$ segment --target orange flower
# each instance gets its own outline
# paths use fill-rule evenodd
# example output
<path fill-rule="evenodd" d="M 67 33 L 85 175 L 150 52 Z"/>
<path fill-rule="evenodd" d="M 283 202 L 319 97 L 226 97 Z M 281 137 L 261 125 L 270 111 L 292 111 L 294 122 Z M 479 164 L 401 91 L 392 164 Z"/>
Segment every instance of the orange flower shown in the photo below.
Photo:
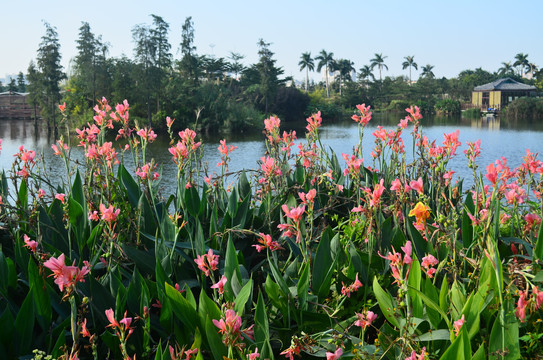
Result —
<path fill-rule="evenodd" d="M 409 216 L 415 216 L 416 218 L 416 223 L 420 225 L 421 224 L 425 222 L 430 216 L 429 208 L 421 202 L 418 202 L 415 207 L 409 212 Z"/>

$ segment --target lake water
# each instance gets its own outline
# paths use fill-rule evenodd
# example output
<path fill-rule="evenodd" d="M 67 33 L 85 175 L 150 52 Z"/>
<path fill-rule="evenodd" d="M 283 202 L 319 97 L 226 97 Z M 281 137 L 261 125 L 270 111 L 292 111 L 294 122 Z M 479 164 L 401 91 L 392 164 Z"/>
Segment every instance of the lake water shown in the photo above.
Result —
<path fill-rule="evenodd" d="M 455 171 L 458 176 L 471 176 L 471 170 L 467 168 L 467 160 L 462 152 L 466 147 L 466 142 L 481 139 L 482 154 L 476 162 L 481 170 L 498 158 L 506 157 L 511 168 L 519 166 L 528 149 L 535 153 L 543 153 L 543 123 L 519 122 L 512 123 L 498 118 L 478 119 L 431 117 L 422 119 L 423 131 L 430 141 L 434 140 L 441 145 L 444 133 L 450 133 L 460 129 L 460 140 L 463 144 L 458 150 L 458 154 L 449 165 L 450 169 Z M 35 127 L 33 121 L 25 120 L 0 120 L 0 137 L 3 141 L 0 157 L 0 167 L 9 170 L 13 161 L 13 156 L 22 144 L 27 149 L 43 154 L 47 170 L 52 178 L 65 175 L 63 162 L 52 152 L 51 145 L 56 141 L 40 127 Z M 266 150 L 263 133 L 243 133 L 226 135 L 227 144 L 237 146 L 236 150 L 231 154 L 230 171 L 257 168 L 257 162 L 264 154 Z M 332 148 L 340 158 L 340 164 L 345 165 L 340 153 L 351 153 L 354 145 L 358 144 L 358 134 L 357 125 L 351 119 L 340 123 L 324 124 L 319 131 L 323 144 Z M 168 150 L 168 140 L 164 134 L 163 139 L 158 139 L 150 148 L 150 156 L 154 157 L 158 164 L 162 164 L 162 185 L 167 195 L 174 189 L 177 169 Z M 372 166 L 370 152 L 374 145 L 374 138 L 371 134 L 380 125 L 388 129 L 394 128 L 404 114 L 375 114 L 365 130 L 363 147 L 366 166 Z M 216 165 L 220 160 L 217 148 L 222 137 L 206 137 L 201 139 L 203 143 L 204 161 L 209 163 L 209 170 L 220 172 Z M 283 124 L 281 130 L 295 129 L 301 142 L 304 136 L 306 121 L 296 125 Z M 410 127 L 404 131 L 406 136 L 404 140 L 407 154 L 411 152 Z M 73 146 L 72 158 L 83 160 L 83 149 Z M 130 171 L 130 162 L 127 158 L 126 165 Z"/>

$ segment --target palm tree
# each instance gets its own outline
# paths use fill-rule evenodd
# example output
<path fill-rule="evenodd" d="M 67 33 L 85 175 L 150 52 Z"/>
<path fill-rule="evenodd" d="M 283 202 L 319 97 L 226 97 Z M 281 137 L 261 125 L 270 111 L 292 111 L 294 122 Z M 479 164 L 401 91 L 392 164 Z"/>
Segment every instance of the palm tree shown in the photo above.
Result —
<path fill-rule="evenodd" d="M 374 58 L 370 60 L 372 64 L 370 64 L 372 71 L 376 65 L 379 69 L 380 81 L 382 81 L 382 69 L 385 68 L 388 72 L 388 66 L 384 63 L 384 59 L 388 57 L 381 54 L 376 54 L 378 53 L 374 54 Z"/>
<path fill-rule="evenodd" d="M 351 77 L 351 72 L 356 69 L 354 69 L 354 62 L 351 61 L 347 59 L 340 59 L 338 60 L 333 62 L 333 70 L 339 72 L 339 81 L 340 97 L 342 94 L 342 84 L 347 80 L 353 79 Z"/>
<path fill-rule="evenodd" d="M 370 78 L 373 80 L 371 81 L 375 81 L 375 76 L 373 75 L 371 67 L 368 65 L 364 65 L 363 67 L 359 69 L 359 77 L 364 80 Z"/>
<path fill-rule="evenodd" d="M 411 68 L 415 68 L 415 70 L 418 70 L 418 66 L 416 62 L 414 60 L 414 56 L 407 56 L 403 58 L 407 60 L 402 63 L 403 69 L 409 68 L 409 78 L 410 84 L 412 83 L 411 70 Z"/>
<path fill-rule="evenodd" d="M 538 70 L 537 64 L 536 66 L 534 63 L 529 63 L 528 65 L 530 75 L 531 73 L 532 78 L 533 78 L 535 74 Z"/>
<path fill-rule="evenodd" d="M 319 61 L 317 68 L 317 71 L 320 72 L 323 66 L 325 67 L 325 71 L 326 71 L 325 75 L 326 83 L 327 97 L 329 97 L 329 84 L 328 77 L 329 69 L 333 61 L 333 54 L 332 52 L 328 53 L 323 49 L 318 56 L 314 57 L 316 58 L 314 59 Z"/>
<path fill-rule="evenodd" d="M 516 62 L 513 65 L 518 67 L 520 77 L 524 77 L 524 70 L 529 66 L 528 55 L 528 54 L 519 53 L 515 55 Z"/>
<path fill-rule="evenodd" d="M 313 71 L 314 69 L 314 61 L 311 57 L 311 53 L 309 52 L 304 52 L 306 53 L 302 53 L 300 62 L 298 64 L 300 67 L 300 71 L 306 70 L 306 82 L 305 86 L 306 94 L 308 91 L 308 81 L 309 83 L 308 76 L 308 71 Z"/>
<path fill-rule="evenodd" d="M 503 76 L 503 75 L 507 75 L 513 72 L 513 66 L 511 62 L 502 62 L 502 67 L 498 69 L 498 73 Z"/>
<path fill-rule="evenodd" d="M 432 71 L 434 67 L 433 65 L 427 64 L 427 65 L 422 67 L 421 69 L 422 69 L 421 77 L 432 78 L 436 77 Z"/>

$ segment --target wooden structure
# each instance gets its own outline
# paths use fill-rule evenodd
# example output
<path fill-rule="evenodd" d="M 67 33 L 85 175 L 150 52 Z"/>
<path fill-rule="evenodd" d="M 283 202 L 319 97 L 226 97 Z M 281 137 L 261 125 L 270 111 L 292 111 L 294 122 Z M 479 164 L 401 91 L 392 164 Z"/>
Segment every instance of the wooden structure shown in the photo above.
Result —
<path fill-rule="evenodd" d="M 521 97 L 534 96 L 536 95 L 536 87 L 518 82 L 510 78 L 503 78 L 490 83 L 475 87 L 472 93 L 472 103 L 474 107 L 478 107 L 484 110 L 492 109 L 499 110 L 505 107 L 514 100 Z"/>
<path fill-rule="evenodd" d="M 0 119 L 30 119 L 33 117 L 34 109 L 32 105 L 28 103 L 28 93 L 21 93 L 10 91 L 0 93 Z"/>

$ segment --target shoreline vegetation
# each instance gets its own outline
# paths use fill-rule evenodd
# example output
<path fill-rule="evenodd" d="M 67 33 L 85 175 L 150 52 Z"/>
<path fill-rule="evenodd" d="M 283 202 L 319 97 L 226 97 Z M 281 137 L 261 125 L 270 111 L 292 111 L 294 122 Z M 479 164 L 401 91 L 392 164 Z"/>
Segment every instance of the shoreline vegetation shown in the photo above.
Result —
<path fill-rule="evenodd" d="M 118 104 L 126 98 L 131 100 L 132 119 L 153 128 L 158 133 L 167 133 L 163 122 L 167 115 L 177 119 L 174 132 L 189 127 L 201 133 L 217 133 L 260 128 L 260 120 L 274 114 L 287 122 L 295 122 L 319 111 L 329 120 L 344 118 L 353 111 L 359 102 L 369 103 L 375 111 L 400 111 L 412 105 L 417 105 L 423 114 L 459 114 L 464 105 L 471 102 L 471 93 L 474 87 L 506 76 L 537 87 L 539 91 L 543 91 L 543 70 L 529 60 L 528 54 L 518 53 L 512 61 L 502 63 L 501 69 L 491 72 L 481 68 L 464 70 L 453 78 L 436 78 L 434 65 L 421 66 L 419 76 L 414 73 L 420 69 L 414 55 L 405 57 L 402 66 L 406 73 L 401 76 L 387 76 L 387 55 L 376 53 L 369 59 L 369 63 L 357 69 L 353 60 L 336 58 L 333 53 L 324 49 L 315 55 L 308 51 L 300 54 L 300 71 L 305 72 L 305 81 L 297 84 L 292 77 L 284 76 L 283 68 L 276 63 L 271 43 L 259 38 L 257 42 L 258 61 L 252 65 L 244 63 L 245 54 L 231 52 L 226 58 L 199 54 L 195 46 L 195 32 L 192 17 L 187 17 L 181 26 L 182 42 L 172 47 L 168 40 L 170 25 L 157 15 L 151 15 L 151 23 L 136 25 L 132 30 L 134 52 L 132 57 L 108 57 L 108 43 L 98 35 L 94 34 L 88 22 L 82 22 L 77 41 L 77 51 L 70 74 L 66 74 L 60 65 L 61 53 L 60 45 L 55 27 L 45 22 L 45 33 L 37 51 L 36 60 L 31 62 L 25 74 L 21 73 L 7 84 L 0 84 L 0 90 L 28 92 L 30 103 L 41 110 L 40 116 L 45 120 L 49 129 L 58 128 L 59 113 L 55 105 L 66 102 L 71 128 L 79 128 L 92 121 L 97 100 L 103 96 Z M 543 117 L 543 99 L 527 99 L 518 101 L 502 114 L 511 119 L 523 118 L 538 120 Z M 310 81 L 310 71 L 323 74 L 321 82 Z M 173 56 L 175 46 L 180 54 L 177 59 Z"/>
<path fill-rule="evenodd" d="M 112 107 L 104 97 L 97 105 L 92 122 L 77 129 L 77 138 L 86 153 L 84 165 L 71 161 L 69 139 L 60 138 L 51 148 L 64 162 L 66 173 L 61 185 L 53 185 L 33 149 L 19 148 L 11 170 L 2 172 L 0 187 L 0 332 L 0 358 L 65 359 L 410 359 L 487 359 L 538 358 L 542 352 L 543 289 L 542 162 L 528 149 L 521 166 L 512 170 L 504 157 L 489 164 L 480 164 L 480 140 L 468 141 L 465 153 L 459 153 L 459 131 L 444 135 L 443 141 L 424 136 L 421 109 L 411 106 L 391 131 L 379 126 L 371 135 L 364 132 L 373 115 L 369 106 L 359 104 L 352 118 L 358 125 L 359 142 L 350 154 L 337 154 L 321 145 L 319 133 L 323 115 L 318 111 L 306 119 L 306 139 L 294 148 L 295 132 L 281 132 L 281 120 L 273 116 L 264 119 L 266 149 L 254 171 L 230 173 L 227 166 L 238 150 L 221 139 L 218 148 L 222 161 L 211 169 L 201 165 L 201 137 L 192 129 L 174 130 L 175 118 L 165 117 L 171 159 L 177 166 L 177 187 L 173 193 L 160 195 L 160 164 L 146 157 L 146 147 L 158 138 L 152 128 L 131 125 L 131 106 L 126 100 Z M 473 188 L 463 188 L 464 179 L 453 180 L 448 161 L 461 155 L 473 173 Z M 402 132 L 412 134 L 414 161 L 407 163 Z M 361 148 L 364 135 L 375 139 L 373 149 Z M 57 107 L 65 122 L 71 106 L 63 104 Z M 126 169 L 122 159 L 132 156 L 135 168 Z M 116 141 L 108 141 L 108 133 L 118 136 Z"/>

